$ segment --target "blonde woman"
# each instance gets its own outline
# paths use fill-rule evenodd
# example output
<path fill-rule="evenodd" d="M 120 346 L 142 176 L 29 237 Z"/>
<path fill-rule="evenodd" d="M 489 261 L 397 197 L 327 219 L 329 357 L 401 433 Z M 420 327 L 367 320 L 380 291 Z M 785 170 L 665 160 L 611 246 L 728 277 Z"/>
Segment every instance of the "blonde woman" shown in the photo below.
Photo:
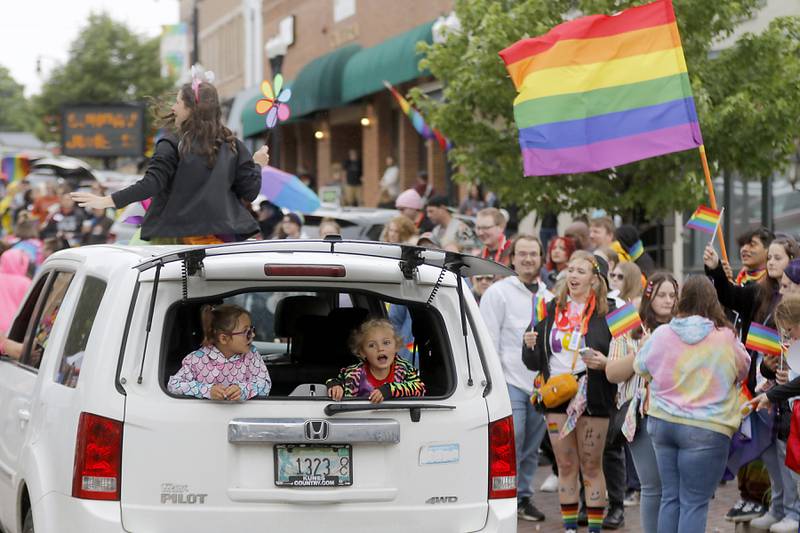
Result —
<path fill-rule="evenodd" d="M 621 262 L 616 265 L 609 275 L 610 286 L 612 290 L 611 295 L 627 303 L 633 303 L 638 306 L 641 299 L 643 289 L 642 284 L 642 272 L 636 263 L 630 262 Z"/>
<path fill-rule="evenodd" d="M 417 228 L 412 220 L 407 217 L 400 215 L 390 220 L 386 226 L 380 239 L 385 242 L 400 244 L 415 244 L 418 234 Z"/>
<path fill-rule="evenodd" d="M 523 361 L 530 370 L 539 372 L 543 382 L 554 376 L 572 373 L 578 380 L 578 392 L 571 400 L 560 405 L 544 409 L 549 433 L 559 472 L 559 497 L 565 532 L 576 532 L 580 491 L 579 474 L 583 474 L 589 529 L 590 533 L 600 533 L 606 504 L 606 490 L 602 461 L 611 410 L 613 406 L 616 389 L 607 379 L 604 372 L 611 336 L 604 317 L 609 310 L 605 277 L 607 266 L 587 251 L 575 251 L 567 264 L 565 281 L 556 285 L 556 297 L 547 305 L 547 317 L 524 335 Z"/>

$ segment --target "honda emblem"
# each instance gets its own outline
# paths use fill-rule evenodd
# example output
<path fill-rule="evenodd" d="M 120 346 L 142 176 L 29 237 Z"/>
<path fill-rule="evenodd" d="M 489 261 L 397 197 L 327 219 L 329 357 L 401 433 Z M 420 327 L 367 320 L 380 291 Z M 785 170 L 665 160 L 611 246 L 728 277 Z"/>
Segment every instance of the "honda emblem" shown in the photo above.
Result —
<path fill-rule="evenodd" d="M 307 420 L 304 424 L 304 435 L 306 440 L 316 441 L 327 440 L 329 436 L 330 426 L 326 420 Z"/>

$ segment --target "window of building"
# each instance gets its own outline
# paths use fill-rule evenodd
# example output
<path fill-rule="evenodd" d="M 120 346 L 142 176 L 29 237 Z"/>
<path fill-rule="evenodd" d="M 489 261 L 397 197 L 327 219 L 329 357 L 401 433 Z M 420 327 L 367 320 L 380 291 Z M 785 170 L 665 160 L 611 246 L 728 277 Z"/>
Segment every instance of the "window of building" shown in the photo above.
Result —
<path fill-rule="evenodd" d="M 356 0 L 334 0 L 333 4 L 334 10 L 334 22 L 339 22 L 356 14 Z"/>
<path fill-rule="evenodd" d="M 87 276 L 78 301 L 62 355 L 61 361 L 56 371 L 55 382 L 74 388 L 77 384 L 84 355 L 94 321 L 106 288 L 106 282 L 96 278 Z"/>

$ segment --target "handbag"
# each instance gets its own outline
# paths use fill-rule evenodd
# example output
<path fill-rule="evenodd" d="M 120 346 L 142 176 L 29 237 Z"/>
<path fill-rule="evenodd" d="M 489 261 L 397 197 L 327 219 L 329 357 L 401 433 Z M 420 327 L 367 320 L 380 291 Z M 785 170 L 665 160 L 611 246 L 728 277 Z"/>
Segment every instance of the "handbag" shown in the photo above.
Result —
<path fill-rule="evenodd" d="M 542 402 L 546 408 L 555 408 L 570 400 L 577 394 L 578 388 L 578 381 L 572 373 L 550 377 L 541 387 L 539 391 Z M 578 354 L 576 350 L 572 363 L 571 370 L 574 370 Z"/>
<path fill-rule="evenodd" d="M 786 450 L 786 466 L 796 473 L 800 473 L 800 401 L 795 401 L 793 404 L 789 435 L 787 439 Z"/>

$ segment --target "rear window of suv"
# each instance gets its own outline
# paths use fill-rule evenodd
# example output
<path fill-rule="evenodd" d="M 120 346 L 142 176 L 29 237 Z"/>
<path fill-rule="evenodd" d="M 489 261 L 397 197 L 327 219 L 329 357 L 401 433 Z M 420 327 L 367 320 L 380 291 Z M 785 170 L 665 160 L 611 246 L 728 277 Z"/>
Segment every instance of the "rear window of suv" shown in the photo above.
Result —
<path fill-rule="evenodd" d="M 377 294 L 364 292 L 310 291 L 299 292 L 258 290 L 208 299 L 176 303 L 168 310 L 165 323 L 160 373 L 162 387 L 166 390 L 167 381 L 180 370 L 184 357 L 201 347 L 203 337 L 200 308 L 206 304 L 235 304 L 249 311 L 256 334 L 253 343 L 267 366 L 273 384 L 268 398 L 308 399 L 311 395 L 327 399 L 324 385 L 326 381 L 337 376 L 342 368 L 360 362 L 349 346 L 350 335 L 366 320 L 374 318 L 387 318 L 402 338 L 397 354 L 417 369 L 426 389 L 425 398 L 447 397 L 453 392 L 455 382 L 451 350 L 442 318 L 436 309 L 421 303 L 391 301 Z"/>

